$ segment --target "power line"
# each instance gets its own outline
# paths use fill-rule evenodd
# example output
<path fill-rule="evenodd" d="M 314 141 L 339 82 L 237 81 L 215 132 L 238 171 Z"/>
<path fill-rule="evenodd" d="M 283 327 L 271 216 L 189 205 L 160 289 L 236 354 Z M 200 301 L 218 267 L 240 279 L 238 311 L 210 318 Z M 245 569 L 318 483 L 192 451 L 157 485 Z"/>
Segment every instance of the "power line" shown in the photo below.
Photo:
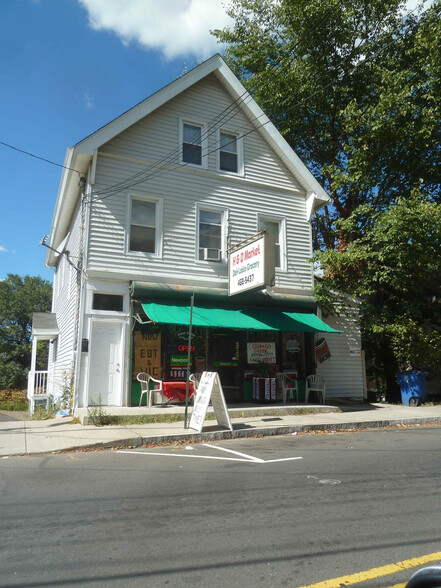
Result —
<path fill-rule="evenodd" d="M 18 152 L 19 152 L 34 158 L 48 163 L 52 165 L 78 173 L 81 179 L 82 174 L 81 173 L 81 172 L 77 170 L 52 161 L 40 156 L 31 153 L 4 142 L 0 140 L 0 144 Z"/>

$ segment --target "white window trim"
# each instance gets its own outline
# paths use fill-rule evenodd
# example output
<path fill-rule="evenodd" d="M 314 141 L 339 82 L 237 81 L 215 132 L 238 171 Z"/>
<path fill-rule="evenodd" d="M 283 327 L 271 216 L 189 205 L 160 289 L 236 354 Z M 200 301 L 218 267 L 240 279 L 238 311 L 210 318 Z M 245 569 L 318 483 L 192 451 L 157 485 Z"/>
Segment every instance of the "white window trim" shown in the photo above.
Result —
<path fill-rule="evenodd" d="M 128 193 L 127 198 L 126 211 L 127 209 L 125 251 L 126 255 L 135 256 L 146 258 L 162 258 L 163 250 L 163 199 L 158 197 L 148 196 L 138 192 L 134 193 Z M 131 213 L 131 204 L 133 199 L 149 202 L 153 202 L 156 204 L 155 231 L 155 252 L 132 251 L 130 248 Z"/>
<path fill-rule="evenodd" d="M 216 131 L 216 167 L 217 171 L 221 174 L 233 176 L 244 176 L 243 146 L 243 138 L 239 132 L 233 131 L 229 129 L 221 128 Z M 237 172 L 233 172 L 226 170 L 221 170 L 220 167 L 220 132 L 236 136 L 237 158 L 238 170 Z"/>
<path fill-rule="evenodd" d="M 192 169 L 208 169 L 208 136 L 207 132 L 206 123 L 200 121 L 196 121 L 188 119 L 180 118 L 179 121 L 179 160 L 181 164 Z M 184 124 L 188 124 L 202 128 L 201 129 L 201 165 L 195 164 L 190 163 L 183 161 L 182 157 L 183 149 L 183 128 Z"/>
<path fill-rule="evenodd" d="M 287 262 L 286 235 L 286 218 L 270 214 L 258 213 L 257 218 L 257 231 L 261 231 L 260 225 L 261 221 L 275 222 L 279 223 L 279 233 L 280 255 L 281 266 L 275 268 L 277 272 L 287 272 L 288 263 Z"/>
<path fill-rule="evenodd" d="M 195 233 L 196 237 L 195 244 L 195 259 L 196 263 L 205 265 L 210 263 L 225 264 L 227 259 L 226 252 L 226 243 L 228 220 L 228 209 L 198 203 L 196 204 L 195 221 Z M 212 262 L 199 259 L 199 237 L 200 215 L 200 210 L 212 212 L 221 213 L 222 217 L 221 240 L 221 260 L 218 262 Z"/>

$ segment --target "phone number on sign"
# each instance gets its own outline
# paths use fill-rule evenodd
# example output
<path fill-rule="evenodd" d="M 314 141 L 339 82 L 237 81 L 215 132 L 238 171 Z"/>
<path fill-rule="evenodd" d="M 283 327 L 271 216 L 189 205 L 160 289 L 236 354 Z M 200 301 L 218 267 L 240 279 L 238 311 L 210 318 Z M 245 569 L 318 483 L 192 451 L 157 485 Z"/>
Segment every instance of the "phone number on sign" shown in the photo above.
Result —
<path fill-rule="evenodd" d="M 248 284 L 254 281 L 254 274 L 251 274 L 249 275 L 239 279 L 237 283 L 238 283 L 238 286 L 242 286 L 246 284 Z"/>

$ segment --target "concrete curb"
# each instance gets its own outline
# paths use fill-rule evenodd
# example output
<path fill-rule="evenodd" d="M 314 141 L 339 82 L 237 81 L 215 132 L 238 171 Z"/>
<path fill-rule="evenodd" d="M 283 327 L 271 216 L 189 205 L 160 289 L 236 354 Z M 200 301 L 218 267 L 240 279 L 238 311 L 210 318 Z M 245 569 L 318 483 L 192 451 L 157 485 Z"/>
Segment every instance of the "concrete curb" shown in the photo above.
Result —
<path fill-rule="evenodd" d="M 219 431 L 202 431 L 202 433 L 183 433 L 167 435 L 147 436 L 149 437 L 140 436 L 135 438 L 90 444 L 86 446 L 71 447 L 63 450 L 44 453 L 60 453 L 83 450 L 101 450 L 114 448 L 135 447 L 170 444 L 182 442 L 192 443 L 256 437 L 279 436 L 295 433 L 303 433 L 313 431 L 333 431 L 356 430 L 385 428 L 403 425 L 421 425 L 441 422 L 440 417 L 415 417 L 407 419 L 390 419 L 379 421 L 329 423 L 325 424 L 293 425 L 281 425 L 273 427 L 251 428 L 243 428 L 239 425 L 232 431 L 227 430 Z"/>

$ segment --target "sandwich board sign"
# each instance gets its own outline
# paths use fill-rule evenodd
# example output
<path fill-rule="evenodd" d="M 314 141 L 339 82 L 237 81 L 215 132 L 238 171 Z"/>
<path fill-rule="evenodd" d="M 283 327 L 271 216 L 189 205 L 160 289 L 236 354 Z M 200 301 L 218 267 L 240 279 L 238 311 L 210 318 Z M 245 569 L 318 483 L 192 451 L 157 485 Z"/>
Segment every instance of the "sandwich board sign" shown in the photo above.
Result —
<path fill-rule="evenodd" d="M 229 416 L 219 376 L 217 372 L 212 372 L 204 371 L 197 389 L 192 412 L 188 427 L 195 430 L 201 434 L 209 403 L 211 398 L 212 404 L 217 421 L 219 425 L 232 431 L 232 425 Z"/>

